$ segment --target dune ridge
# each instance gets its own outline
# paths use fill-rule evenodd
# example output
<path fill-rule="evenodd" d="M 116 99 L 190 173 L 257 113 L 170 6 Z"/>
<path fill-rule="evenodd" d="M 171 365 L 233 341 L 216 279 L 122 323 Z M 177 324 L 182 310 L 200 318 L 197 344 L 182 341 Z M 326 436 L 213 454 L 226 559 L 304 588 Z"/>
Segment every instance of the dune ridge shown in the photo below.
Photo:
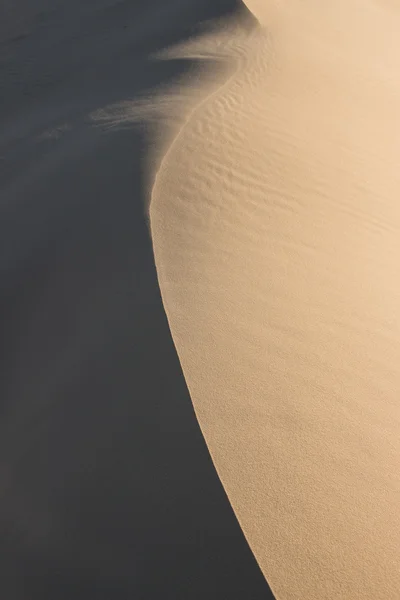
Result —
<path fill-rule="evenodd" d="M 165 155 L 155 180 L 149 212 L 157 271 L 165 309 L 198 419 L 215 465 L 251 547 L 277 599 L 397 599 L 400 592 L 399 456 L 400 321 L 399 306 L 400 209 L 397 202 L 400 180 L 396 163 L 400 148 L 398 109 L 400 97 L 399 7 L 394 3 L 355 0 L 328 5 L 315 1 L 279 2 L 255 0 L 245 3 L 261 23 L 231 55 L 237 66 L 232 76 L 194 108 Z"/>

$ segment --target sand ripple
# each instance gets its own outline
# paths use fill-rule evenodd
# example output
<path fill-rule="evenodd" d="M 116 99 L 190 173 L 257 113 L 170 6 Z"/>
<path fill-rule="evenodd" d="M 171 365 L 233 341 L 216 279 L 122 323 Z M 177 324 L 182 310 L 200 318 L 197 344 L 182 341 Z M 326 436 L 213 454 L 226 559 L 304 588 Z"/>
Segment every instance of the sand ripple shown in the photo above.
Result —
<path fill-rule="evenodd" d="M 396 599 L 400 597 L 400 479 L 399 475 L 400 445 L 400 290 L 398 282 L 400 262 L 400 173 L 397 165 L 400 152 L 400 81 L 399 4 L 395 2 L 353 1 L 252 2 L 247 2 L 262 24 L 235 48 L 236 73 L 193 112 L 166 155 L 156 179 L 151 208 L 151 224 L 158 274 L 166 311 L 199 421 L 221 478 L 256 557 L 279 599 Z"/>

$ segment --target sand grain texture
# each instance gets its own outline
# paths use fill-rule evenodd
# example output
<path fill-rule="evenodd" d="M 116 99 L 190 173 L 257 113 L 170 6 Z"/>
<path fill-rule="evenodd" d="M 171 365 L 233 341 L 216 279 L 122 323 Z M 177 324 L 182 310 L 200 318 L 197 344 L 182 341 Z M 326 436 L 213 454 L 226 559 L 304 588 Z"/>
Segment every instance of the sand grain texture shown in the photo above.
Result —
<path fill-rule="evenodd" d="M 395 2 L 350 0 L 325 3 L 316 0 L 279 2 L 252 0 L 247 3 L 261 24 L 231 51 L 236 71 L 192 112 L 165 156 L 155 182 L 150 210 L 156 265 L 167 316 L 199 421 L 219 474 L 251 546 L 278 599 L 394 600 L 400 597 L 400 409 L 400 287 L 400 175 L 397 162 L 400 154 L 400 6 Z"/>

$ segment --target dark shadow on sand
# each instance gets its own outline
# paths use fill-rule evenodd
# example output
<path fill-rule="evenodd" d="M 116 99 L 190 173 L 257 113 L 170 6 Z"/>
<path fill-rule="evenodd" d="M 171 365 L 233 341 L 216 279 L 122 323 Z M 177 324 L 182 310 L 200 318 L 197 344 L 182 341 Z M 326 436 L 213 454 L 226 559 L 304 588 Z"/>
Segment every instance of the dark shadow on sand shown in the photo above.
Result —
<path fill-rule="evenodd" d="M 15 29 L 4 71 L 1 121 L 7 125 L 0 136 L 1 350 L 0 413 L 0 596 L 8 600 L 177 599 L 186 600 L 266 600 L 273 597 L 245 540 L 213 466 L 197 422 L 168 327 L 159 291 L 144 207 L 148 200 L 143 164 L 150 139 L 144 123 L 121 130 L 103 131 L 91 125 L 86 116 L 107 104 L 131 98 L 181 75 L 196 65 L 177 60 L 161 65 L 147 54 L 186 37 L 203 20 L 239 9 L 237 1 L 136 2 L 98 1 L 92 15 L 76 24 L 73 13 L 93 8 L 96 2 L 52 2 L 47 14 L 44 0 L 40 31 Z M 64 135 L 36 143 L 30 129 L 42 121 L 55 129 L 67 121 L 71 127 Z M 116 52 L 110 41 L 113 27 L 121 27 L 121 46 Z M 35 36 L 41 34 L 46 51 L 35 53 Z M 160 27 L 157 47 L 149 46 L 154 26 Z M 88 48 L 81 38 L 91 34 L 96 43 Z M 69 42 L 72 54 L 64 56 Z M 15 2 L 23 10 L 25 1 Z"/>

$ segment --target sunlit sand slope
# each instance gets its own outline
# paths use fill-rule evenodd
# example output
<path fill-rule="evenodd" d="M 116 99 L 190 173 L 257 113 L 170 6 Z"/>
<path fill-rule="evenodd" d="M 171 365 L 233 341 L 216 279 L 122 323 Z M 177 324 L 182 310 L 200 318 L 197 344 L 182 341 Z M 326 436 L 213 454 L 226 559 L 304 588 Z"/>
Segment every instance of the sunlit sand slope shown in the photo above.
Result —
<path fill-rule="evenodd" d="M 400 597 L 400 283 L 400 15 L 398 2 L 343 0 L 331 3 L 314 0 L 277 2 L 254 0 L 247 2 L 261 25 L 230 50 L 236 71 L 193 111 L 167 152 L 156 178 L 150 211 L 154 250 L 164 304 L 196 412 L 219 474 L 253 550 L 278 599 L 394 600 Z"/>

